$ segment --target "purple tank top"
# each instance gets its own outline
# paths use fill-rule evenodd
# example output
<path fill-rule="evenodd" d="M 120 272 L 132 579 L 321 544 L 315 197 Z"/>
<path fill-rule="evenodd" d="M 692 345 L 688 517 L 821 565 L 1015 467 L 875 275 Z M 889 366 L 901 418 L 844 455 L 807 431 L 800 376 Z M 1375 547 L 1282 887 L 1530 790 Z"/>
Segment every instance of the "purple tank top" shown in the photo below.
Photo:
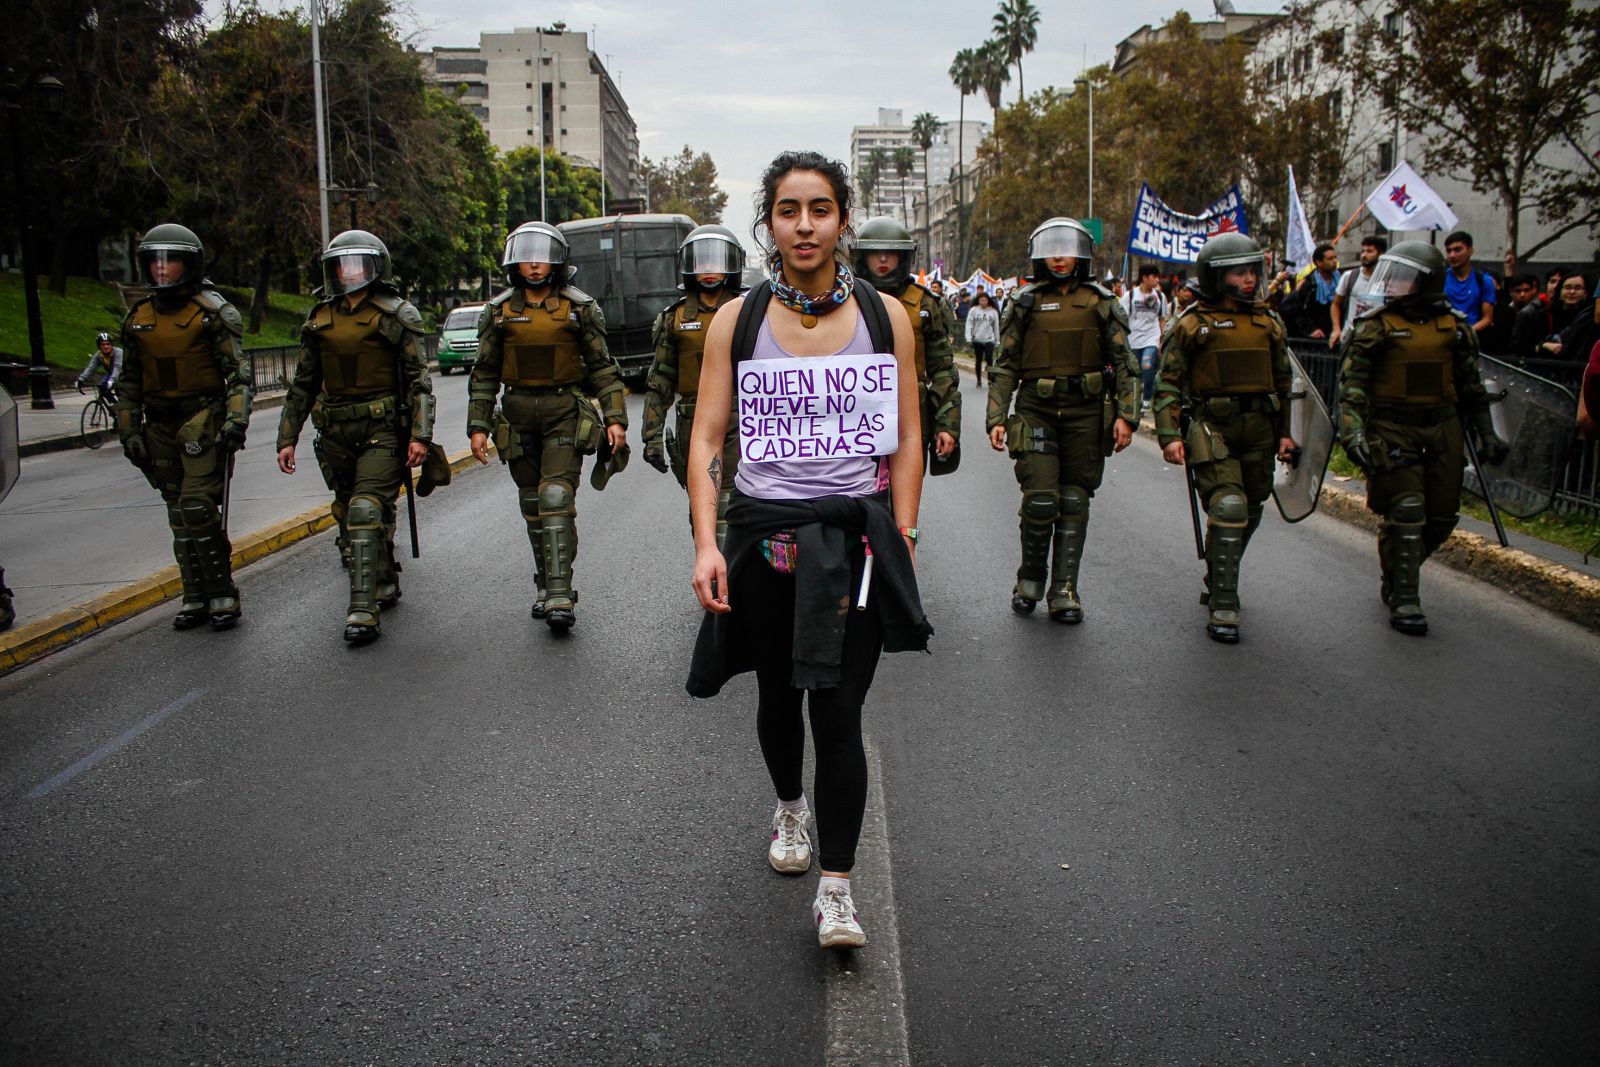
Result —
<path fill-rule="evenodd" d="M 813 499 L 826 496 L 867 496 L 886 488 L 888 483 L 887 457 L 870 457 L 752 462 L 740 461 L 735 478 L 735 486 L 747 496 L 765 499 Z M 791 358 L 794 354 L 782 348 L 772 335 L 768 319 L 762 318 L 751 359 Z M 858 307 L 855 332 L 845 346 L 830 355 L 853 354 L 870 354 L 876 351 Z"/>

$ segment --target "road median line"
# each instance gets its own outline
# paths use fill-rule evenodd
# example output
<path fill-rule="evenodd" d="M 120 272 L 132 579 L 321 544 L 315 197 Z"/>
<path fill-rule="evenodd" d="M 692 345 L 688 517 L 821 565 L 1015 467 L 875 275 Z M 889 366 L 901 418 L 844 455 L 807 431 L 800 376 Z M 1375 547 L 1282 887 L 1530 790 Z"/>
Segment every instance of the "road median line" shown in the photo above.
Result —
<path fill-rule="evenodd" d="M 139 614 L 181 594 L 182 584 L 175 564 L 155 572 L 139 580 L 0 635 L 0 676 L 52 653 L 98 631 Z M 236 571 L 330 528 L 335 523 L 327 505 L 321 505 L 234 539 L 232 562 Z M 478 465 L 468 449 L 449 457 L 453 475 Z"/>

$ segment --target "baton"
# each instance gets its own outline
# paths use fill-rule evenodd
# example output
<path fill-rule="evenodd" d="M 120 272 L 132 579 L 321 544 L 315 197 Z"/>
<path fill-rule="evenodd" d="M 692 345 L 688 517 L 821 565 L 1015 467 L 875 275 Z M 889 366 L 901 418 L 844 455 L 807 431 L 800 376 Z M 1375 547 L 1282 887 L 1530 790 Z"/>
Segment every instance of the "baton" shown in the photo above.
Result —
<path fill-rule="evenodd" d="M 1198 499 L 1199 495 L 1193 472 L 1185 458 L 1183 463 L 1186 479 L 1187 493 L 1193 531 L 1198 559 L 1204 560 L 1206 556 L 1204 540 L 1199 512 Z"/>
<path fill-rule="evenodd" d="M 415 559 L 420 558 L 416 509 L 412 472 L 409 466 L 403 467 L 411 548 L 411 557 Z"/>
<path fill-rule="evenodd" d="M 1474 443 L 1471 432 L 1463 433 L 1463 439 L 1470 459 L 1478 475 L 1483 497 L 1488 509 L 1499 543 L 1503 547 L 1510 547 L 1498 508 L 1490 491 L 1490 484 Z"/>
<path fill-rule="evenodd" d="M 220 513 L 220 521 L 222 531 L 225 537 L 228 532 L 231 495 L 231 482 L 234 470 L 235 452 L 229 451 L 227 455 L 224 474 L 222 499 Z"/>

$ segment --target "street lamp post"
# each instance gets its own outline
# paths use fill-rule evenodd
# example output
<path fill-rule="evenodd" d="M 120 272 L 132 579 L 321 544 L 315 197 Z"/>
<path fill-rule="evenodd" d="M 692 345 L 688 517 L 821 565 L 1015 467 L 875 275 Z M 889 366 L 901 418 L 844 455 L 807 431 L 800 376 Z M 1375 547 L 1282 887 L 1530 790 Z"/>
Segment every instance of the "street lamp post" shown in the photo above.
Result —
<path fill-rule="evenodd" d="M 1088 217 L 1093 218 L 1093 158 L 1094 154 L 1093 133 L 1093 83 L 1086 78 L 1080 77 L 1074 81 L 1074 86 L 1083 86 L 1088 94 L 1087 98 L 1088 180 L 1086 213 Z"/>
<path fill-rule="evenodd" d="M 42 322 L 38 293 L 38 283 L 28 207 L 27 164 L 22 126 L 22 116 L 29 94 L 44 111 L 52 113 L 59 111 L 64 93 L 62 83 L 52 75 L 18 76 L 7 70 L 4 84 L 0 88 L 7 120 L 9 148 L 12 159 L 17 229 L 21 253 L 30 353 L 29 383 L 32 409 L 54 409 L 44 348 Z"/>

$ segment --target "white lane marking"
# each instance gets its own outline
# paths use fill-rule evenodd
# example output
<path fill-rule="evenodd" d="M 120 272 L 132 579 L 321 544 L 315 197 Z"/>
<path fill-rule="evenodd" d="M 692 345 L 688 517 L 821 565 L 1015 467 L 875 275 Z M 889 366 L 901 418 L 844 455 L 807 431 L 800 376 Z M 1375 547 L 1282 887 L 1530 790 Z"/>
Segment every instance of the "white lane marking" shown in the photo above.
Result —
<path fill-rule="evenodd" d="M 36 799 L 44 797 L 93 767 L 102 760 L 116 753 L 166 718 L 197 700 L 207 690 L 199 688 L 190 691 L 168 705 L 148 716 L 88 755 L 80 759 L 24 795 L 26 799 Z"/>
<path fill-rule="evenodd" d="M 826 1030 L 825 1061 L 828 1067 L 909 1067 L 910 1060 L 903 977 L 893 881 L 890 842 L 882 783 L 882 765 L 874 742 L 865 740 L 869 785 L 859 859 L 853 873 L 852 888 L 869 940 L 860 952 L 831 952 L 826 982 Z"/>

